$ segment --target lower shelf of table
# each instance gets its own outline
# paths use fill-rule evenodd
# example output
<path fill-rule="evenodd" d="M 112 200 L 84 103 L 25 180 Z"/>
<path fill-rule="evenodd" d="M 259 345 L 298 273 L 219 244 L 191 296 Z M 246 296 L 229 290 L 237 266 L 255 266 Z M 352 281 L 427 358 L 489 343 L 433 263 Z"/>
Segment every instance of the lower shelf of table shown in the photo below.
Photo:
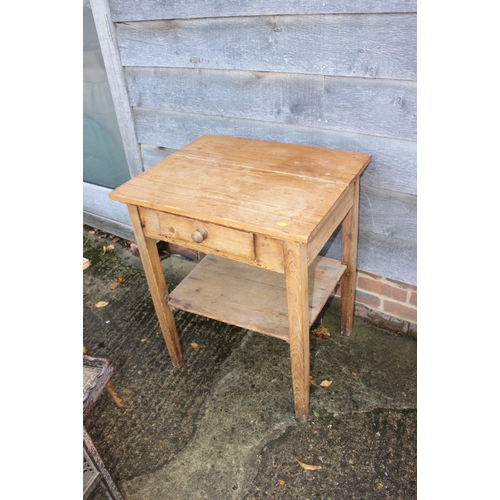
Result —
<path fill-rule="evenodd" d="M 212 319 L 289 341 L 285 278 L 284 274 L 274 272 L 229 260 L 208 254 L 195 268 L 170 294 L 169 304 L 172 308 L 192 312 Z M 309 267 L 309 300 L 310 326 L 314 322 L 339 281 L 346 268 L 339 260 L 318 256 Z"/>

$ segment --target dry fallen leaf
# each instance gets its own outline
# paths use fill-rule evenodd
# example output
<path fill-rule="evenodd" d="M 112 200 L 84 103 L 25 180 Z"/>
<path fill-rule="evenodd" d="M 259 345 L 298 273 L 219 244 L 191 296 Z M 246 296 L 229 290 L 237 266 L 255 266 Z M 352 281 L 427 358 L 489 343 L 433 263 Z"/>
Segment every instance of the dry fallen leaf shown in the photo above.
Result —
<path fill-rule="evenodd" d="M 198 349 L 198 347 L 199 347 L 197 343 L 190 343 L 190 347 L 194 349 Z"/>
<path fill-rule="evenodd" d="M 312 383 L 315 381 L 315 377 L 311 375 L 309 377 L 309 382 Z"/>
<path fill-rule="evenodd" d="M 280 479 L 278 479 L 278 483 L 281 485 L 285 485 L 285 481 Z"/>
<path fill-rule="evenodd" d="M 352 376 L 355 377 L 357 376 L 357 373 L 352 370 L 349 370 Z"/>
<path fill-rule="evenodd" d="M 110 302 L 101 301 L 97 303 L 96 302 L 95 307 L 100 308 L 107 306 L 109 303 Z"/>
<path fill-rule="evenodd" d="M 323 327 L 318 327 L 313 330 L 313 333 L 314 335 L 325 339 L 330 338 L 330 333 L 328 329 Z"/>
<path fill-rule="evenodd" d="M 112 239 L 112 243 L 115 243 L 121 240 L 120 239 L 119 237 L 115 237 Z"/>
<path fill-rule="evenodd" d="M 102 251 L 103 249 L 103 255 L 110 251 L 114 250 L 114 245 L 110 245 L 106 246 L 103 246 Z"/>
<path fill-rule="evenodd" d="M 297 458 L 296 460 L 300 466 L 306 470 L 321 470 L 322 468 L 321 466 L 311 465 L 300 462 Z"/>
<path fill-rule="evenodd" d="M 114 282 L 110 283 L 110 289 L 114 290 L 112 289 L 114 289 L 118 286 L 118 282 Z"/>
<path fill-rule="evenodd" d="M 95 230 L 89 230 L 88 233 L 91 234 L 95 234 Z"/>
<path fill-rule="evenodd" d="M 330 387 L 330 386 L 332 383 L 332 381 L 326 380 L 325 380 L 320 383 L 320 387 L 326 388 Z"/>
<path fill-rule="evenodd" d="M 124 283 L 125 282 L 125 278 L 124 276 L 120 276 L 118 279 L 119 284 L 120 283 Z"/>

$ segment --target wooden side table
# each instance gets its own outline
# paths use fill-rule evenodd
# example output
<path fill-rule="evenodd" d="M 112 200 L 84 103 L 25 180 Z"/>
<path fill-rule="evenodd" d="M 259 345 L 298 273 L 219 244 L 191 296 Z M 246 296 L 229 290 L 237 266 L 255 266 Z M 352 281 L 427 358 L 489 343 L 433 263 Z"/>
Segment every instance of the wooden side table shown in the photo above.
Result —
<path fill-rule="evenodd" d="M 157 315 L 172 362 L 177 368 L 184 364 L 172 309 L 180 309 L 289 341 L 296 417 L 302 420 L 306 419 L 309 407 L 309 329 L 341 278 L 341 334 L 350 336 L 353 317 L 357 251 L 359 193 L 359 177 L 370 161 L 372 155 L 322 148 L 212 135 L 204 135 L 108 194 L 111 199 L 126 203 Z M 208 254 L 169 296 L 156 245 L 157 239 L 177 244 Z M 318 254 L 338 225 L 342 223 L 342 261 L 323 257 Z"/>

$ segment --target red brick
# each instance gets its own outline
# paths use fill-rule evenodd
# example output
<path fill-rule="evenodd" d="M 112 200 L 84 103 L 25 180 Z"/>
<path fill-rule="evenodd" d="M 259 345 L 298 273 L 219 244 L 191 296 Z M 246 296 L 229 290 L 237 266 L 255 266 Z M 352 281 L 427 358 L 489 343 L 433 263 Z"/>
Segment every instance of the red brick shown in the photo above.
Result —
<path fill-rule="evenodd" d="M 400 288 L 389 285 L 389 284 L 374 280 L 363 276 L 359 276 L 358 281 L 358 287 L 363 289 L 380 295 L 386 297 L 406 303 L 408 292 Z"/>
<path fill-rule="evenodd" d="M 417 293 L 416 291 L 412 291 L 410 294 L 409 303 L 412 305 L 417 306 Z"/>
<path fill-rule="evenodd" d="M 364 292 L 357 290 L 356 289 L 355 298 L 355 302 L 357 302 L 373 308 L 379 308 L 380 306 L 380 298 L 374 295 Z"/>
<path fill-rule="evenodd" d="M 384 297 L 388 297 L 401 302 L 406 302 L 408 294 L 407 290 L 385 284 L 383 289 L 382 294 Z"/>
<path fill-rule="evenodd" d="M 413 308 L 404 305 L 400 303 L 388 300 L 384 300 L 383 309 L 386 313 L 392 314 L 413 322 L 417 323 L 417 310 Z"/>
<path fill-rule="evenodd" d="M 378 280 L 370 278 L 370 277 L 358 275 L 358 288 L 374 293 L 381 294 L 382 284 Z"/>

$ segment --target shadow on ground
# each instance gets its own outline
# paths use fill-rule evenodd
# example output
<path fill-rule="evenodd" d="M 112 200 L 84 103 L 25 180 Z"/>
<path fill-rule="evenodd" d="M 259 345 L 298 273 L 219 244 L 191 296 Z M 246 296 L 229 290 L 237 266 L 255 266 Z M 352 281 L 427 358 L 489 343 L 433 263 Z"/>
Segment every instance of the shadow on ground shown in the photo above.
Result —
<path fill-rule="evenodd" d="M 93 356 L 112 358 L 116 369 L 112 382 L 127 404 L 121 411 L 104 392 L 86 421 L 85 425 L 108 469 L 127 499 L 147 500 L 186 499 L 416 499 L 416 426 L 416 340 L 390 335 L 356 317 L 352 337 L 341 337 L 338 311 L 331 305 L 326 306 L 318 321 L 331 332 L 331 338 L 324 339 L 311 335 L 311 412 L 306 422 L 300 424 L 294 416 L 288 344 L 280 340 L 180 311 L 175 314 L 186 365 L 180 370 L 173 369 L 161 334 L 139 258 L 133 255 L 122 241 L 112 242 L 113 236 L 98 231 L 93 234 L 84 226 L 84 256 L 93 262 L 83 275 L 83 341 Z M 162 264 L 171 290 L 197 264 L 174 255 L 163 255 Z M 305 470 L 299 463 L 322 467 L 318 470 Z M 327 389 L 319 386 L 323 380 L 333 381 Z M 94 307 L 100 301 L 109 303 L 104 308 Z M 115 246 L 104 254 L 102 248 L 111 244 Z M 97 489 L 93 500 L 104 498 Z"/>

